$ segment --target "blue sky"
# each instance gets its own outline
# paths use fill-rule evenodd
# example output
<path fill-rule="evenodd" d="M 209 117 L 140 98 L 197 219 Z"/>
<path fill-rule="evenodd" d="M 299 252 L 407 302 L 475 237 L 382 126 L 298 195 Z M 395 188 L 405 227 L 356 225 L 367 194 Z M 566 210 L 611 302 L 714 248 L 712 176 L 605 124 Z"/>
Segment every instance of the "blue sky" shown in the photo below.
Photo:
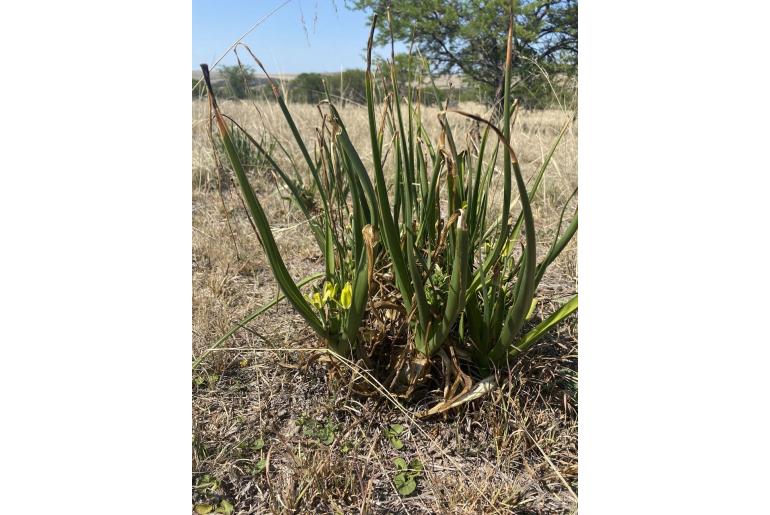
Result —
<path fill-rule="evenodd" d="M 364 12 L 349 10 L 343 0 L 292 0 L 265 21 L 243 40 L 260 59 L 271 73 L 334 72 L 344 68 L 364 68 L 365 48 L 369 30 L 367 16 Z M 211 64 L 222 55 L 227 48 L 255 23 L 284 2 L 283 0 L 192 0 L 192 68 L 197 70 L 202 61 Z M 220 64 L 232 64 L 236 62 L 231 52 Z M 238 52 L 244 63 L 251 60 L 247 52 Z"/>

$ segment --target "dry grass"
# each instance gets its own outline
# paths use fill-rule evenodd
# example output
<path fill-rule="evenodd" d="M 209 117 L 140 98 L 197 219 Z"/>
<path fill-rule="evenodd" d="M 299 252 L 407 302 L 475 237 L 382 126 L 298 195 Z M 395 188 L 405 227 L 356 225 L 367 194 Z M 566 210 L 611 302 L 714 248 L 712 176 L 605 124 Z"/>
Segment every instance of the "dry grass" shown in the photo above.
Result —
<path fill-rule="evenodd" d="M 405 413 L 383 398 L 363 398 L 347 390 L 345 370 L 335 372 L 306 350 L 319 345 L 287 304 L 279 304 L 228 340 L 225 348 L 208 356 L 193 376 L 193 486 L 206 474 L 219 480 L 218 489 L 193 489 L 194 501 L 216 501 L 220 495 L 234 504 L 237 513 L 572 513 L 577 505 L 570 489 L 577 493 L 577 322 L 574 317 L 507 372 L 506 387 L 450 417 L 417 420 Z M 226 180 L 220 193 L 216 163 L 207 134 L 207 106 L 193 101 L 193 355 L 198 356 L 238 320 L 276 296 L 278 289 L 234 188 L 229 188 Z M 301 217 L 263 169 L 254 171 L 253 182 L 271 220 L 279 247 L 296 279 L 324 268 L 311 235 L 300 225 Z M 548 241 L 556 227 L 560 207 L 577 184 L 577 129 L 572 127 L 556 153 L 534 211 L 543 228 L 540 241 Z M 559 111 L 521 112 L 512 135 L 524 172 L 534 172 L 566 117 Z M 291 152 L 298 152 L 276 106 L 270 102 L 222 102 L 222 108 L 258 136 L 267 126 Z M 551 300 L 573 291 L 577 284 L 574 240 L 544 278 L 541 288 Z M 391 480 L 396 470 L 391 460 L 399 455 L 407 460 L 417 457 L 426 465 L 414 496 L 399 497 Z M 351 105 L 340 110 L 354 142 L 367 149 L 366 110 Z M 295 105 L 290 108 L 308 142 L 320 117 L 314 106 Z M 333 428 L 334 442 L 325 446 L 301 421 L 314 420 Z M 383 433 L 393 422 L 404 425 L 403 449 L 395 450 Z M 438 126 L 434 110 L 426 114 L 433 134 Z M 542 314 L 554 308 L 546 301 L 538 308 Z M 463 106 L 465 110 L 484 112 L 480 106 Z M 459 133 L 467 122 L 456 116 Z M 265 446 L 257 450 L 253 443 L 261 438 Z"/>

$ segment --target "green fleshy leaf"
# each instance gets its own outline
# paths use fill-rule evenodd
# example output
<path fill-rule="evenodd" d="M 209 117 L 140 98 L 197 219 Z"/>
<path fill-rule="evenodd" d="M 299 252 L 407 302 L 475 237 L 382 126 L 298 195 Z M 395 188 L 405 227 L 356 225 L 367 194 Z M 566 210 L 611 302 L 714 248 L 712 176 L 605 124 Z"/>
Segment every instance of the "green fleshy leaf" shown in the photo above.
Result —
<path fill-rule="evenodd" d="M 404 473 L 399 473 L 394 478 L 394 483 L 400 495 L 407 496 L 413 493 L 416 489 L 416 481 L 412 477 L 408 476 Z"/>
<path fill-rule="evenodd" d="M 217 513 L 221 513 L 226 515 L 230 515 L 233 511 L 234 510 L 234 506 L 227 500 L 226 499 L 222 499 L 220 503 L 218 508 L 216 510 Z"/>
<path fill-rule="evenodd" d="M 413 471 L 415 475 L 419 475 L 422 471 L 424 467 L 422 462 L 417 458 L 413 458 L 409 463 L 409 469 Z"/>

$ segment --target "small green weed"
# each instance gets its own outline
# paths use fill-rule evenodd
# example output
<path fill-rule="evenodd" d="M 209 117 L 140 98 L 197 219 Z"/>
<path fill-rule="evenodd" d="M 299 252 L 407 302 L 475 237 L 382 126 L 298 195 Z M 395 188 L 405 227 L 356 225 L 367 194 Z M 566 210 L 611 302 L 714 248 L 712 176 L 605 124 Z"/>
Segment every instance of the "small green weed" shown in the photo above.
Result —
<path fill-rule="evenodd" d="M 396 466 L 397 472 L 393 478 L 393 482 L 400 495 L 404 496 L 408 496 L 415 492 L 417 485 L 417 478 L 421 475 L 423 468 L 423 464 L 419 459 L 415 458 L 408 463 L 401 457 L 393 459 L 393 464 Z"/>
<path fill-rule="evenodd" d="M 194 487 L 199 501 L 192 507 L 196 513 L 200 515 L 205 515 L 211 513 L 217 513 L 226 515 L 230 515 L 233 511 L 234 507 L 230 501 L 223 497 L 224 491 L 223 492 L 221 481 L 209 474 L 205 474 L 199 478 Z"/>
<path fill-rule="evenodd" d="M 297 423 L 302 427 L 303 435 L 308 438 L 316 439 L 326 446 L 332 445 L 335 440 L 335 433 L 337 430 L 337 425 L 328 420 L 323 425 L 312 419 L 303 416 L 298 419 Z"/>
<path fill-rule="evenodd" d="M 234 507 L 227 499 L 223 499 L 216 505 L 214 505 L 207 503 L 196 504 L 194 507 L 194 511 L 199 515 L 204 515 L 212 513 L 216 513 L 220 514 L 229 515 L 234 511 Z"/>
<path fill-rule="evenodd" d="M 399 424 L 394 424 L 389 426 L 389 428 L 385 430 L 385 435 L 394 449 L 398 450 L 402 449 L 404 445 L 399 437 L 404 431 L 404 427 Z"/>
<path fill-rule="evenodd" d="M 194 376 L 193 381 L 193 385 L 198 388 L 203 388 L 208 387 L 209 389 L 214 388 L 220 379 L 220 374 L 208 374 L 204 372 L 198 375 Z"/>

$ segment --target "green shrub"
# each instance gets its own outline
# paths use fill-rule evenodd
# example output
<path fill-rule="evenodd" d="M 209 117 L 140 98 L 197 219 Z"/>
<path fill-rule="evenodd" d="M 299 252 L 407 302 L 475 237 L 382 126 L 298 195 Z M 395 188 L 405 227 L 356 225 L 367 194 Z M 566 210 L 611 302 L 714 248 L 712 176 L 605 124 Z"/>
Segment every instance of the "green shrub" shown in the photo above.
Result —
<path fill-rule="evenodd" d="M 301 73 L 289 83 L 289 96 L 292 102 L 311 103 L 318 103 L 321 99 L 325 98 L 324 87 L 324 79 L 322 75 L 317 73 Z"/>
<path fill-rule="evenodd" d="M 243 99 L 248 97 L 249 89 L 256 84 L 256 78 L 253 69 L 245 66 L 233 65 L 231 66 L 222 66 L 220 71 L 225 81 L 222 93 L 231 98 Z"/>
<path fill-rule="evenodd" d="M 308 103 L 317 103 L 325 99 L 327 90 L 333 99 L 339 104 L 349 101 L 357 103 L 364 103 L 366 98 L 365 89 L 365 71 L 356 69 L 348 69 L 338 74 L 330 73 L 326 74 L 310 73 L 301 73 L 289 83 L 289 98 L 291 102 Z"/>

